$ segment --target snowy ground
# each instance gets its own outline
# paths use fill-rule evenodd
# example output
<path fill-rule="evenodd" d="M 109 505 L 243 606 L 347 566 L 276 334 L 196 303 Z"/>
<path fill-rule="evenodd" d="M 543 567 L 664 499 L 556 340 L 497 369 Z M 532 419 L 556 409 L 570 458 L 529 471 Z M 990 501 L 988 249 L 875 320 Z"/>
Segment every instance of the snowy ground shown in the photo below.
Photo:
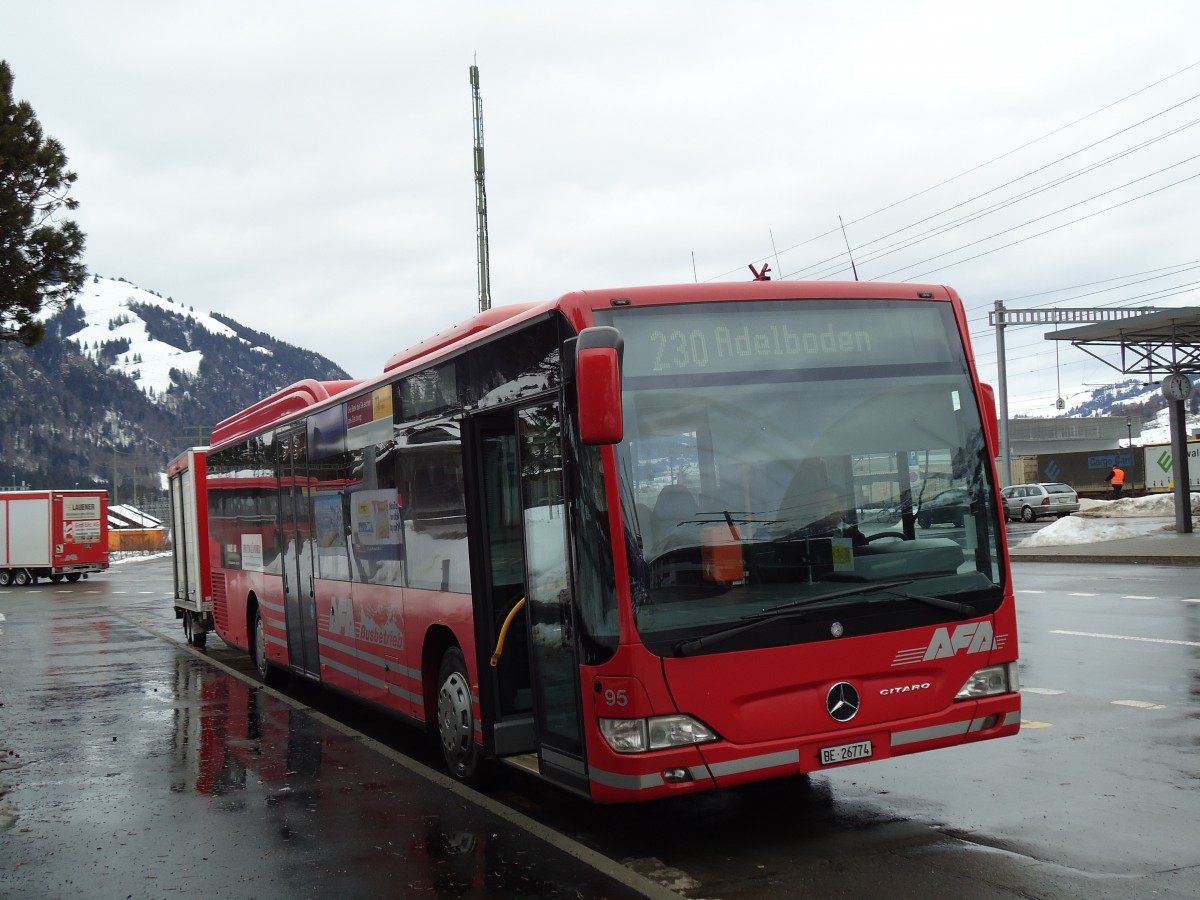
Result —
<path fill-rule="evenodd" d="M 171 556 L 171 552 L 155 551 L 111 551 L 109 554 L 109 560 L 110 566 L 133 561 L 138 561 L 162 558 Z"/>
<path fill-rule="evenodd" d="M 1026 548 L 1075 545 L 1143 536 L 1157 530 L 1174 531 L 1175 502 L 1173 494 L 1155 494 L 1137 498 L 1126 498 L 1116 501 L 1081 499 L 1081 510 L 1077 513 L 1057 520 L 1014 546 Z M 1200 494 L 1192 494 L 1192 515 L 1200 514 Z M 1170 519 L 1160 526 L 1145 519 Z"/>

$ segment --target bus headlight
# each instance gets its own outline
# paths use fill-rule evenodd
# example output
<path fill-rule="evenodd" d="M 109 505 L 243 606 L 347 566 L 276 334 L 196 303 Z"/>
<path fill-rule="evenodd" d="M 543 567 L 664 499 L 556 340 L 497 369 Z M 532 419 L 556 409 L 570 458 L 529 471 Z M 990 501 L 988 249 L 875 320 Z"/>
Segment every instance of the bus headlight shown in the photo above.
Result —
<path fill-rule="evenodd" d="M 620 719 L 600 718 L 599 723 L 602 734 L 613 750 L 619 753 L 637 753 L 708 742 L 717 740 L 717 735 L 701 722 L 687 715 L 676 714 L 645 719 Z"/>
<path fill-rule="evenodd" d="M 973 673 L 956 695 L 955 700 L 972 699 L 1019 691 L 1019 682 L 1016 661 L 1004 664 L 982 668 Z"/>

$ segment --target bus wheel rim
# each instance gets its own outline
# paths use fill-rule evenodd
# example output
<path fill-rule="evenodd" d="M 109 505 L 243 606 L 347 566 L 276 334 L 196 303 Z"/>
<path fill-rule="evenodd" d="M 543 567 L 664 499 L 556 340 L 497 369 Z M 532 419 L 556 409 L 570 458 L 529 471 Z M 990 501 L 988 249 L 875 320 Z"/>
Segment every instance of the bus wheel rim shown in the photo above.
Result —
<path fill-rule="evenodd" d="M 452 672 L 445 680 L 439 692 L 438 709 L 439 737 L 448 755 L 452 758 L 459 761 L 465 760 L 469 753 L 473 739 L 473 727 L 469 688 L 464 677 L 458 672 Z"/>
<path fill-rule="evenodd" d="M 255 637 L 256 663 L 260 674 L 265 674 L 267 669 L 266 656 L 266 643 L 265 626 L 261 617 L 256 620 Z"/>

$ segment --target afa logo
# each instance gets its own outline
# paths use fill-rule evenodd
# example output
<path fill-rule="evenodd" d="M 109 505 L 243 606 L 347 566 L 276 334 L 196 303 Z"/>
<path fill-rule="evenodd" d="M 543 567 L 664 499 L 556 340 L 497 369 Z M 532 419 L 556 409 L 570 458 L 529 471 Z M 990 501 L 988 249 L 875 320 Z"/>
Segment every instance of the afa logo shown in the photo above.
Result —
<path fill-rule="evenodd" d="M 991 624 L 988 620 L 975 623 L 969 623 L 957 626 L 952 633 L 945 627 L 937 628 L 923 656 L 925 661 L 951 657 L 964 650 L 968 654 L 990 651 L 997 648 Z"/>

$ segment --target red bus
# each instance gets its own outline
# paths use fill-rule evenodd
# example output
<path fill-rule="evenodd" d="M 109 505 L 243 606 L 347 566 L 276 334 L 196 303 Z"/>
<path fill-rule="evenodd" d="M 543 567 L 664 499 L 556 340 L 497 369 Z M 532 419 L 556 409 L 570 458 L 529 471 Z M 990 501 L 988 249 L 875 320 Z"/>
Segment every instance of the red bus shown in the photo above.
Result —
<path fill-rule="evenodd" d="M 371 701 L 436 733 L 454 777 L 472 783 L 493 760 L 503 760 L 599 802 L 630 802 L 729 786 L 1016 734 L 1020 724 L 1016 617 L 994 464 L 998 441 L 992 392 L 978 382 L 961 299 L 949 287 L 902 284 L 783 281 L 647 287 L 572 293 L 550 302 L 497 307 L 392 357 L 379 376 L 359 382 L 302 382 L 217 425 L 206 456 L 211 556 L 213 623 L 225 642 L 248 650 L 265 681 L 286 672 Z"/>

